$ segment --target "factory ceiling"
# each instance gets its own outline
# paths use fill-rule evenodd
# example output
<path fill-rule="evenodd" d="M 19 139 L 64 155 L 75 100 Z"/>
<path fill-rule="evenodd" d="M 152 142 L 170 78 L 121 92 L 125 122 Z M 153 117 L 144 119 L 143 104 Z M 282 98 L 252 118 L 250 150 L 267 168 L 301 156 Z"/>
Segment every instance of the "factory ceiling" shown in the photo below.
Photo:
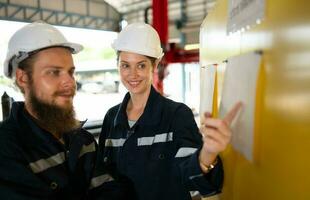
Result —
<path fill-rule="evenodd" d="M 52 24 L 66 26 L 113 31 L 119 31 L 120 27 L 120 23 L 123 19 L 128 23 L 143 21 L 152 24 L 152 0 L 52 0 L 54 1 L 46 0 L 2 0 L 0 3 L 0 19 L 7 20 L 29 22 L 42 20 Z M 195 43 L 199 42 L 199 29 L 202 22 L 210 10 L 214 7 L 216 0 L 168 0 L 169 39 L 169 42 Z"/>

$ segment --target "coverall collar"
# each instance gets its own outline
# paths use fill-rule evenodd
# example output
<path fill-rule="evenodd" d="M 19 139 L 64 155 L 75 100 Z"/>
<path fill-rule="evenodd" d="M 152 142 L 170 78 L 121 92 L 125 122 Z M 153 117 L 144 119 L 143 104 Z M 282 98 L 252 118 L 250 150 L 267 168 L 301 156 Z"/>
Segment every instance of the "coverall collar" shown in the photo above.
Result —
<path fill-rule="evenodd" d="M 160 94 L 155 90 L 153 86 L 151 86 L 151 90 L 144 110 L 142 114 L 138 120 L 136 124 L 151 125 L 155 125 L 159 123 L 162 110 L 162 106 L 163 102 Z M 130 96 L 129 91 L 125 96 L 122 102 L 119 107 L 117 114 L 114 120 L 114 126 L 121 124 L 128 126 L 128 120 L 126 111 L 127 105 L 130 99 Z"/>

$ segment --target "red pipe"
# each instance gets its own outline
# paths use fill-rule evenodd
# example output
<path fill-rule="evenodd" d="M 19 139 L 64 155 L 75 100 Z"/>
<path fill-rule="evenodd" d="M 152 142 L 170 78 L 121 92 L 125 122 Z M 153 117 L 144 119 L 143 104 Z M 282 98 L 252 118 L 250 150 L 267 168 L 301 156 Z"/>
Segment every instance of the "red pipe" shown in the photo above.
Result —
<path fill-rule="evenodd" d="M 153 84 L 157 91 L 163 94 L 163 80 L 165 76 L 165 70 L 169 63 L 182 63 L 199 62 L 199 49 L 188 51 L 179 48 L 174 44 L 168 44 L 168 0 L 152 0 L 153 20 L 153 26 L 157 31 L 161 40 L 161 44 L 164 50 L 165 54 L 164 58 L 163 58 L 160 66 L 155 71 L 153 79 Z"/>
<path fill-rule="evenodd" d="M 168 0 L 152 0 L 153 20 L 153 26 L 157 31 L 159 35 L 161 42 L 161 44 L 165 51 L 166 47 L 168 43 Z M 157 91 L 163 94 L 163 85 L 164 71 L 166 67 L 166 65 L 165 64 L 161 64 L 158 69 L 155 70 L 153 81 L 153 84 Z"/>

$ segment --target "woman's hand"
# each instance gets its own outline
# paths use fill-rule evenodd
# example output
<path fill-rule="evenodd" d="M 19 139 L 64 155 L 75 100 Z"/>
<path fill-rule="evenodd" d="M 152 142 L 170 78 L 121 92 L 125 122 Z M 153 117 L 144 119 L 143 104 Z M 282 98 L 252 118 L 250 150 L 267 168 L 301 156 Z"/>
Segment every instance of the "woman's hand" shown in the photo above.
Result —
<path fill-rule="evenodd" d="M 230 126 L 233 120 L 242 106 L 242 102 L 237 102 L 234 106 L 226 115 L 223 119 L 215 118 L 211 118 L 211 113 L 204 113 L 204 117 L 201 121 L 200 131 L 203 136 L 203 147 L 201 150 L 199 157 L 200 165 L 203 171 L 207 173 L 207 167 L 216 162 L 216 158 L 219 153 L 225 150 L 227 146 L 231 140 L 232 132 Z"/>

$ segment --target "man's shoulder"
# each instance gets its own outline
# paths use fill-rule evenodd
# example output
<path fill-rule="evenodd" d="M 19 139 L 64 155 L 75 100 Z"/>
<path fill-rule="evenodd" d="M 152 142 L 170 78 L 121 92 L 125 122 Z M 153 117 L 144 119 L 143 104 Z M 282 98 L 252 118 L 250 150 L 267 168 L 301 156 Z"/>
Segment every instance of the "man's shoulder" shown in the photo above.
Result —
<path fill-rule="evenodd" d="M 5 155 L 5 157 L 12 156 L 20 155 L 21 146 L 22 146 L 21 140 L 18 135 L 18 130 L 17 125 L 13 123 L 9 120 L 2 122 L 0 126 L 0 156 L 2 160 L 2 155 Z M 15 153 L 18 152 L 20 153 Z"/>
<path fill-rule="evenodd" d="M 21 119 L 18 117 L 19 115 L 20 110 L 23 108 L 23 102 L 14 102 L 12 106 L 11 112 L 8 118 L 1 122 L 0 125 L 0 137 L 11 136 L 17 136 L 19 130 L 23 130 L 20 127 L 22 123 Z"/>
<path fill-rule="evenodd" d="M 79 129 L 79 133 L 85 138 L 86 138 L 88 142 L 86 143 L 91 143 L 95 141 L 94 136 L 93 134 L 84 128 L 80 128 L 82 129 Z"/>
<path fill-rule="evenodd" d="M 9 119 L 6 120 L 2 122 L 1 121 L 0 128 L 0 138 L 16 136 L 18 131 L 17 125 L 18 127 L 18 125 L 11 120 Z M 0 141 L 1 143 L 1 139 Z"/>

